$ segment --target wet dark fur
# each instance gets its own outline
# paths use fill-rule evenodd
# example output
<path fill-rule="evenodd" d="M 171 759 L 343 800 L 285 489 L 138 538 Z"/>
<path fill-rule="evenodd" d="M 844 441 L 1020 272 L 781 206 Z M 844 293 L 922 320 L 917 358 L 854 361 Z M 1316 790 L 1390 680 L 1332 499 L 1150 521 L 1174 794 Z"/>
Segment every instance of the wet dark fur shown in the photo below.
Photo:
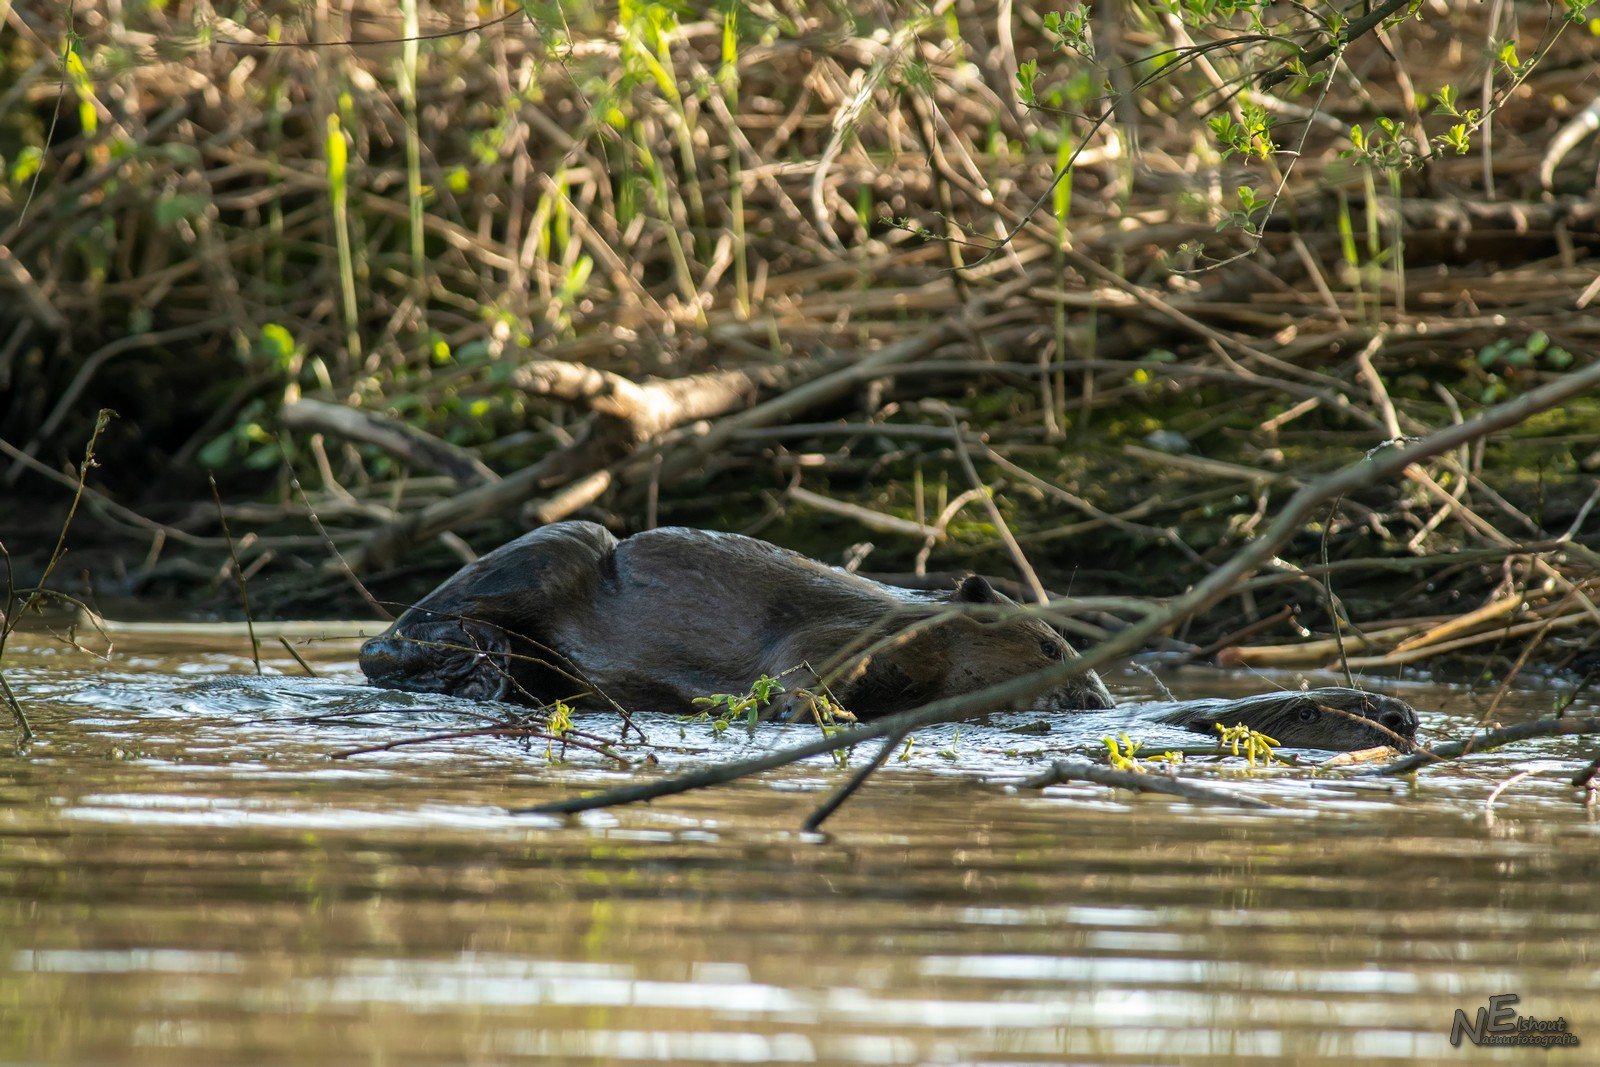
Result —
<path fill-rule="evenodd" d="M 1155 721 L 1171 723 L 1216 736 L 1216 724 L 1227 726 L 1244 724 L 1286 746 L 1352 751 L 1387 745 L 1403 750 L 1409 748 L 1416 735 L 1419 717 L 1411 706 L 1395 698 L 1344 687 L 1329 687 L 1303 691 L 1280 691 L 1242 698 L 1187 701 L 1151 716 Z"/>
<path fill-rule="evenodd" d="M 597 524 L 567 521 L 538 529 L 466 566 L 361 649 L 361 669 L 376 685 L 480 698 L 547 702 L 558 698 L 630 709 L 692 711 L 695 696 L 744 692 L 762 675 L 781 676 L 788 691 L 811 685 L 851 643 L 906 631 L 900 639 L 829 678 L 828 689 L 843 706 L 862 718 L 883 715 L 1041 670 L 1072 652 L 1060 635 L 1037 620 L 1002 610 L 1017 607 L 980 578 L 967 578 L 950 594 L 923 593 L 882 585 L 749 537 L 680 528 L 657 529 L 619 541 Z M 1048 712 L 1111 707 L 1112 700 L 1098 677 L 1090 674 L 1031 701 L 1031 707 Z"/>
<path fill-rule="evenodd" d="M 967 578 L 951 593 L 910 591 L 855 576 L 753 538 L 681 528 L 657 529 L 619 541 L 598 524 L 569 521 L 540 528 L 464 567 L 361 649 L 361 669 L 376 685 L 484 699 L 548 702 L 560 698 L 594 706 L 689 712 L 696 696 L 744 692 L 762 675 L 781 676 L 788 691 L 813 685 L 841 652 L 911 628 L 899 641 L 832 677 L 828 689 L 847 709 L 864 718 L 888 714 L 1041 670 L 1071 651 L 1061 636 L 1045 625 L 1004 609 L 1017 607 L 980 578 Z M 1248 725 L 1288 746 L 1348 750 L 1409 743 L 1416 735 L 1417 713 L 1398 699 L 1351 689 L 1331 688 L 1167 705 L 1143 717 L 1214 734 L 1215 723 Z M 1057 712 L 1111 708 L 1112 699 L 1098 678 L 1092 674 L 1033 700 L 1031 708 Z M 931 621 L 955 608 L 959 617 Z"/>

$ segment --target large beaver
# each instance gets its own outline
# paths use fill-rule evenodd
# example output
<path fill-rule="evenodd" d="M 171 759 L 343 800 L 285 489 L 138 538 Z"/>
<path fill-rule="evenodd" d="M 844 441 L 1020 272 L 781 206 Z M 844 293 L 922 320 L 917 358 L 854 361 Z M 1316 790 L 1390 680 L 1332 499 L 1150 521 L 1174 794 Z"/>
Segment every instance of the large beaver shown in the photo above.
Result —
<path fill-rule="evenodd" d="M 855 576 L 750 537 L 680 528 L 655 529 L 620 541 L 595 523 L 565 521 L 532 531 L 463 568 L 362 647 L 359 666 L 374 684 L 407 690 L 543 703 L 563 699 L 584 705 L 675 711 L 693 710 L 696 696 L 745 692 L 763 675 L 780 676 L 790 692 L 826 681 L 830 695 L 860 718 L 878 717 L 1038 671 L 1072 653 L 1057 631 L 1023 613 L 981 577 L 968 577 L 948 594 L 906 590 Z M 1416 735 L 1417 714 L 1401 701 L 1349 688 L 1164 705 L 1139 717 L 1210 732 L 1214 723 L 1249 725 L 1286 745 L 1343 750 L 1406 744 Z M 1098 677 L 1091 672 L 1030 702 L 1032 709 L 1056 712 L 1110 708 L 1114 702 Z"/>
<path fill-rule="evenodd" d="M 834 700 L 861 718 L 880 716 L 1038 671 L 1072 653 L 1066 642 L 1046 624 L 1016 612 L 1016 605 L 981 578 L 969 577 L 947 595 L 904 590 L 855 576 L 753 538 L 681 528 L 654 529 L 620 541 L 593 522 L 561 522 L 535 530 L 469 564 L 405 613 L 383 634 L 363 645 L 359 664 L 370 681 L 388 687 L 489 699 L 548 701 L 562 699 L 634 709 L 688 711 L 696 696 L 745 692 L 762 675 L 781 676 L 788 691 L 825 681 Z M 1113 701 L 1098 677 L 1090 673 L 1040 697 L 1029 706 L 1044 711 L 1110 708 Z M 899 632 L 863 660 L 858 653 Z"/>

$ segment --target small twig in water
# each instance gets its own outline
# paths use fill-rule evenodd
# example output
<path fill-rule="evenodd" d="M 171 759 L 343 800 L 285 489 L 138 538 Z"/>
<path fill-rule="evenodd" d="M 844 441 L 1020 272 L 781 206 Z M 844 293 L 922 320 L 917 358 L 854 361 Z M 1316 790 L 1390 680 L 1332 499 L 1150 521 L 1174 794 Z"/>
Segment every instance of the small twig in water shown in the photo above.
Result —
<path fill-rule="evenodd" d="M 1038 788 L 1070 781 L 1083 781 L 1141 792 L 1163 793 L 1193 800 L 1257 809 L 1272 808 L 1267 802 L 1231 791 L 1165 774 L 1121 771 L 1099 765 L 1083 757 L 1071 757 L 1054 761 L 1048 771 L 1020 783 L 1023 787 Z"/>
<path fill-rule="evenodd" d="M 20 732 L 21 739 L 25 744 L 33 739 L 34 735 L 31 725 L 19 701 L 11 689 L 3 673 L 0 673 L 0 695 L 4 696 L 7 705 L 11 711 L 15 722 Z"/>
<path fill-rule="evenodd" d="M 802 829 L 815 831 L 852 795 L 856 792 L 869 776 L 882 766 L 905 738 L 906 733 L 896 733 L 887 737 L 884 744 L 870 762 L 857 770 L 845 784 L 838 789 L 806 819 Z"/>
<path fill-rule="evenodd" d="M 510 724 L 500 724 L 471 730 L 439 733 L 403 738 L 379 744 L 340 751 L 332 754 L 331 759 L 341 760 L 360 755 L 381 752 L 424 743 L 480 737 L 501 737 L 517 739 L 539 739 L 588 750 L 614 760 L 626 767 L 632 762 L 605 745 L 574 739 L 570 732 L 558 735 L 530 727 Z"/>
<path fill-rule="evenodd" d="M 252 658 L 257 675 L 263 675 L 263 671 L 260 659 L 260 646 L 254 630 L 254 625 L 246 579 L 237 556 L 215 478 L 208 476 L 219 519 L 228 548 L 233 572 L 240 594 L 248 631 L 252 652 Z"/>
<path fill-rule="evenodd" d="M 1534 769 L 1529 769 L 1514 774 L 1496 786 L 1486 799 L 1484 807 L 1486 817 L 1492 820 L 1494 804 L 1503 792 L 1516 782 L 1535 773 Z"/>
<path fill-rule="evenodd" d="M 6 603 L 4 611 L 0 616 L 0 661 L 3 661 L 3 654 L 6 641 L 16 623 L 16 593 L 13 570 L 10 555 L 3 542 L 0 542 L 0 561 L 3 561 L 6 573 Z M 4 696 L 24 743 L 31 741 L 34 735 L 29 721 L 21 705 L 10 688 L 2 672 L 0 672 L 0 695 Z"/>
<path fill-rule="evenodd" d="M 1147 675 L 1156 686 L 1165 700 L 1177 703 L 1178 699 L 1160 677 L 1147 664 L 1135 662 L 1130 665 Z"/>
<path fill-rule="evenodd" d="M 315 678 L 318 675 L 292 645 L 282 635 L 278 639 L 283 648 L 292 656 L 308 676 Z"/>
<path fill-rule="evenodd" d="M 6 568 L 6 609 L 0 620 L 0 661 L 2 661 L 7 640 L 15 628 L 22 614 L 28 611 L 42 597 L 63 595 L 51 593 L 46 587 L 49 578 L 65 553 L 66 538 L 83 496 L 88 472 L 95 464 L 95 449 L 99 436 L 116 413 L 110 409 L 99 409 L 76 479 L 73 497 L 55 544 L 37 585 L 18 607 L 10 554 L 0 543 L 0 555 Z M 34 733 L 20 702 L 4 677 L 0 673 L 0 690 L 25 743 L 33 739 Z"/>

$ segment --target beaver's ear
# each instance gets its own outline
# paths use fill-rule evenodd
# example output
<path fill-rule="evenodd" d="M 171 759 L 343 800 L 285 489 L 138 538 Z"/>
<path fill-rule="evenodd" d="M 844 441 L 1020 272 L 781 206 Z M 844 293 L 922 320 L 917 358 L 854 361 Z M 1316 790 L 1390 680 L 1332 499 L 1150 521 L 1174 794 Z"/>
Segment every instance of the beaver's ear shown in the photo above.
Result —
<path fill-rule="evenodd" d="M 991 585 L 983 577 L 976 575 L 969 575 L 962 580 L 951 597 L 952 603 L 995 604 L 1000 602 L 1000 598 Z"/>

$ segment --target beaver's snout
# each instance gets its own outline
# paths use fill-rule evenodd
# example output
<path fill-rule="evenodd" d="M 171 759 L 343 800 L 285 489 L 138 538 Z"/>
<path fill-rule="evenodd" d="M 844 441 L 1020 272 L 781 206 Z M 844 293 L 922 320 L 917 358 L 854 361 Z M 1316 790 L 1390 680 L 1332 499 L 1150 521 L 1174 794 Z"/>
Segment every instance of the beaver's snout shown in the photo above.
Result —
<path fill-rule="evenodd" d="M 1091 671 L 1062 688 L 1047 694 L 1041 698 L 1019 705 L 1019 710 L 1030 710 L 1048 712 L 1072 712 L 1110 709 L 1115 707 L 1115 701 L 1097 674 Z"/>
<path fill-rule="evenodd" d="M 452 625 L 445 629 L 424 627 L 421 632 L 383 635 L 363 643 L 359 656 L 359 666 L 370 682 L 380 687 L 414 692 L 446 693 L 470 699 L 495 700 L 504 698 L 513 684 L 506 661 L 507 643 L 502 633 L 489 627 Z"/>
<path fill-rule="evenodd" d="M 437 655 L 419 642 L 388 636 L 379 636 L 363 643 L 359 655 L 359 666 L 364 675 L 374 682 L 379 683 L 413 677 L 430 672 L 436 664 Z"/>
<path fill-rule="evenodd" d="M 1405 742 L 1415 741 L 1419 726 L 1419 718 L 1414 709 L 1398 700 L 1390 699 L 1383 702 L 1383 710 L 1370 717 L 1383 731 L 1387 731 L 1381 743 L 1386 744 L 1394 744 L 1396 737 Z"/>
<path fill-rule="evenodd" d="M 1107 710 L 1115 707 L 1115 701 L 1098 675 L 1093 672 L 1089 672 L 1080 690 L 1081 707 L 1086 710 Z"/>

